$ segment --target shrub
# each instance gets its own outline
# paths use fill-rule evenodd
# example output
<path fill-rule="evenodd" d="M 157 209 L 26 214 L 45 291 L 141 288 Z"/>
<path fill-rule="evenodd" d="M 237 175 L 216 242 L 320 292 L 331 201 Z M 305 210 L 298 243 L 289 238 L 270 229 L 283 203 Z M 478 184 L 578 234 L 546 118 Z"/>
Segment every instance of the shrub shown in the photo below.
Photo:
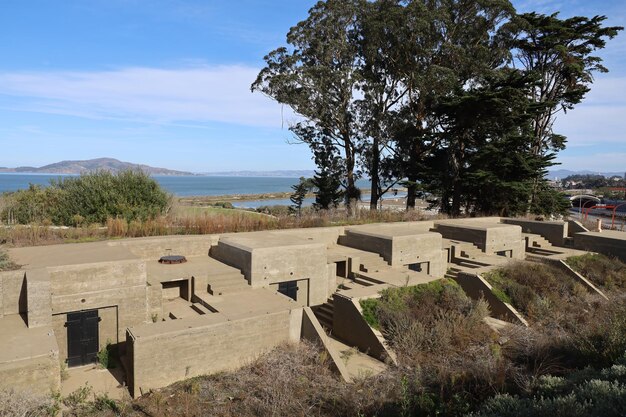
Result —
<path fill-rule="evenodd" d="M 568 257 L 566 261 L 572 268 L 590 280 L 595 284 L 600 286 L 608 290 L 621 289 L 626 289 L 626 265 L 617 258 L 610 258 L 604 255 L 598 254 L 589 254 L 591 253 L 580 256 Z"/>
<path fill-rule="evenodd" d="M 55 409 L 54 404 L 51 398 L 35 395 L 29 392 L 17 391 L 10 389 L 2 389 L 0 392 L 0 416 L 23 417 L 35 417 L 54 416 L 58 410 Z"/>
<path fill-rule="evenodd" d="M 107 369 L 115 368 L 114 353 L 114 349 L 110 341 L 108 339 L 106 344 L 97 354 L 98 362 L 102 368 Z"/>
<path fill-rule="evenodd" d="M 52 223 L 58 225 L 71 225 L 76 226 L 86 223 L 103 223 L 109 218 L 122 218 L 127 221 L 138 220 L 144 221 L 164 213 L 169 203 L 170 197 L 149 175 L 139 171 L 127 171 L 116 174 L 105 171 L 51 181 L 50 186 L 46 187 L 32 185 L 26 190 L 17 191 L 5 197 L 7 201 L 0 215 L 3 220 L 12 219 L 20 224 L 41 223 Z"/>
<path fill-rule="evenodd" d="M 584 293 L 577 287 L 580 285 L 557 269 L 549 265 L 534 263 L 513 263 L 502 268 L 483 274 L 485 278 L 493 287 L 493 292 L 500 300 L 511 304 L 534 321 L 550 318 L 552 306 L 556 305 Z"/>
<path fill-rule="evenodd" d="M 1 249 L 0 250 L 0 271 L 15 270 L 20 268 L 20 266 L 15 263 L 9 258 L 8 254 L 5 250 Z"/>

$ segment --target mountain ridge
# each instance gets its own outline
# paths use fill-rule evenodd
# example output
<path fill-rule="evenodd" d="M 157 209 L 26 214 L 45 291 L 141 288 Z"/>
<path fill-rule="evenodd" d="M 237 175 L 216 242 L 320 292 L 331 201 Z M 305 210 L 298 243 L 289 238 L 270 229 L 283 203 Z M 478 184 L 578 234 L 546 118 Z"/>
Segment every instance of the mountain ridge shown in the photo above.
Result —
<path fill-rule="evenodd" d="M 11 173 L 37 173 L 60 174 L 77 174 L 90 173 L 100 171 L 107 171 L 116 173 L 127 170 L 140 170 L 151 175 L 171 175 L 175 176 L 190 175 L 197 175 L 189 172 L 173 170 L 141 164 L 126 162 L 111 158 L 104 157 L 86 160 L 66 160 L 50 164 L 40 167 L 24 166 L 13 168 L 6 168 L 0 167 L 0 172 Z"/>

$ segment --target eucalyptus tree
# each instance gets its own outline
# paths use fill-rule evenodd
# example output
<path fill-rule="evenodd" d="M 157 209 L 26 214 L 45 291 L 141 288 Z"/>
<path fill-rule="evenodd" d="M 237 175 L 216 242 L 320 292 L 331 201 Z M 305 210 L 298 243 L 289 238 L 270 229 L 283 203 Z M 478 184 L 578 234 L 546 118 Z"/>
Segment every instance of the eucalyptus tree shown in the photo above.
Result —
<path fill-rule="evenodd" d="M 340 167 L 345 188 L 348 209 L 354 205 L 359 192 L 356 186 L 357 173 L 356 166 L 360 134 L 358 111 L 358 85 L 361 81 L 360 60 L 357 40 L 360 30 L 358 15 L 366 0 L 329 0 L 325 2 L 318 2 L 309 12 L 308 18 L 291 28 L 287 36 L 288 47 L 281 47 L 268 54 L 265 58 L 266 65 L 252 85 L 252 90 L 262 92 L 280 103 L 286 104 L 304 119 L 289 128 L 301 142 L 308 144 L 314 155 L 327 147 L 323 141 L 329 141 L 333 148 L 341 152 L 342 163 Z"/>
<path fill-rule="evenodd" d="M 606 40 L 614 38 L 623 27 L 603 27 L 606 16 L 595 16 L 591 18 L 578 16 L 560 20 L 557 13 L 549 15 L 534 13 L 520 14 L 504 27 L 513 37 L 510 63 L 536 77 L 538 81 L 528 91 L 529 97 L 538 109 L 533 119 L 533 137 L 531 153 L 537 156 L 543 156 L 546 162 L 534 175 L 535 184 L 529 200 L 529 210 L 533 209 L 545 170 L 550 165 L 555 153 L 565 148 L 566 138 L 554 132 L 553 127 L 558 113 L 570 110 L 583 100 L 593 81 L 593 74 L 598 72 L 603 73 L 609 70 L 602 65 L 602 59 L 592 53 L 606 46 Z"/>
<path fill-rule="evenodd" d="M 404 23 L 402 29 L 404 46 L 402 50 L 403 64 L 398 66 L 407 88 L 406 104 L 400 112 L 396 124 L 397 153 L 408 187 L 407 208 L 414 207 L 418 184 L 426 179 L 424 168 L 425 159 L 440 159 L 446 157 L 445 163 L 453 182 L 460 182 L 465 144 L 463 135 L 454 134 L 442 124 L 442 116 L 438 111 L 443 100 L 478 83 L 486 74 L 503 65 L 507 54 L 507 49 L 497 34 L 501 25 L 510 18 L 515 11 L 508 0 L 454 0 L 436 1 L 415 0 L 406 2 Z"/>

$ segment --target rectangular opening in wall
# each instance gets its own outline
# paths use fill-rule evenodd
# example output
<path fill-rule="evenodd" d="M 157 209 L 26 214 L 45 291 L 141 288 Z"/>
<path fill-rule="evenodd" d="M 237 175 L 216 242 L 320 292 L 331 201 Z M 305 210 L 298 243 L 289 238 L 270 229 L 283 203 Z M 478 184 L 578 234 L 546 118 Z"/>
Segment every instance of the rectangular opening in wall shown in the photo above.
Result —
<path fill-rule="evenodd" d="M 500 256 L 512 258 L 512 250 L 505 250 L 501 251 L 495 253 L 499 256 Z"/>
<path fill-rule="evenodd" d="M 430 272 L 430 262 L 422 262 L 420 263 L 415 263 L 407 265 L 408 269 L 414 271 L 419 272 L 423 272 L 427 274 L 431 273 Z"/>
<path fill-rule="evenodd" d="M 347 262 L 345 261 L 337 261 L 339 262 L 335 262 L 336 266 L 336 274 L 337 276 L 347 278 Z"/>
<path fill-rule="evenodd" d="M 296 301 L 298 297 L 298 281 L 292 281 L 280 282 L 278 285 L 278 292 Z"/>
<path fill-rule="evenodd" d="M 181 298 L 185 300 L 189 301 L 189 281 L 186 279 L 181 279 L 181 280 L 162 282 L 162 293 L 163 299 L 168 300 L 172 300 L 177 298 Z"/>

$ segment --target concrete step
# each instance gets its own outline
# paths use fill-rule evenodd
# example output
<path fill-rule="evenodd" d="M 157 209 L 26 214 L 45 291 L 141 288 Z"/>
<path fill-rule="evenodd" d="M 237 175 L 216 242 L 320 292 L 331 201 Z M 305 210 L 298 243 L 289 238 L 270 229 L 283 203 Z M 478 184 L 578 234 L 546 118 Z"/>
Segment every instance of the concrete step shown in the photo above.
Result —
<path fill-rule="evenodd" d="M 320 305 L 314 306 L 312 307 L 312 311 L 318 319 L 321 325 L 327 329 L 332 329 L 333 325 L 334 309 L 334 301 L 332 297 L 329 297 L 325 303 Z"/>
<path fill-rule="evenodd" d="M 203 305 L 200 303 L 193 303 L 191 306 L 191 308 L 199 314 L 203 315 L 207 314 L 211 314 L 212 312 Z"/>

